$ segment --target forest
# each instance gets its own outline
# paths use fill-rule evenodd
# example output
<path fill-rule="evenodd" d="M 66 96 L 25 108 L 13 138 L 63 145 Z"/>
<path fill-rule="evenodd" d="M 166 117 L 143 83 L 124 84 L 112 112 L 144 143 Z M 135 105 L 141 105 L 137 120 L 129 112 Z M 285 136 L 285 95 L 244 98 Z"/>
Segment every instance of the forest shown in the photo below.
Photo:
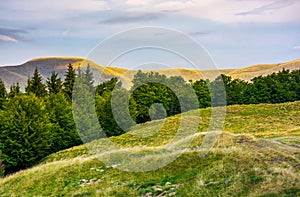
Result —
<path fill-rule="evenodd" d="M 129 90 L 122 88 L 122 83 L 116 77 L 98 84 L 94 84 L 94 78 L 89 66 L 84 70 L 79 69 L 75 70 L 70 63 L 63 79 L 59 78 L 57 73 L 53 71 L 50 77 L 46 79 L 45 83 L 37 68 L 28 79 L 24 93 L 18 83 L 12 85 L 8 93 L 4 83 L 0 78 L 0 176 L 7 175 L 34 165 L 51 153 L 81 144 L 84 137 L 86 142 L 93 138 L 79 134 L 74 121 L 72 103 L 72 96 L 75 80 L 79 82 L 94 95 L 97 118 L 103 130 L 99 137 L 109 137 L 123 134 L 132 126 L 133 122 L 142 123 L 155 119 L 159 119 L 171 116 L 194 109 L 237 104 L 280 103 L 300 100 L 300 70 L 291 71 L 285 70 L 265 76 L 254 77 L 250 82 L 232 78 L 223 74 L 212 81 L 200 79 L 196 81 L 186 81 L 180 76 L 167 77 L 158 73 L 138 71 L 132 81 L 132 86 Z M 118 94 L 119 101 L 128 101 L 130 117 L 134 121 L 128 121 L 126 116 L 122 116 L 123 111 L 119 110 L 119 121 L 123 124 L 121 126 L 116 122 L 112 108 L 113 94 Z M 222 88 L 226 91 L 226 103 L 222 96 Z M 127 106 L 120 102 L 120 110 Z"/>

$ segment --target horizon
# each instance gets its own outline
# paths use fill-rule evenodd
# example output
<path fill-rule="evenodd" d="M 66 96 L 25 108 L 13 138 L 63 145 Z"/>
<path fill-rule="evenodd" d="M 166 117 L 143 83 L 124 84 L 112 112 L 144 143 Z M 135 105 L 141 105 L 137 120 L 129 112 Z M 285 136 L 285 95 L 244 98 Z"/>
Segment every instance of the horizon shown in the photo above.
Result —
<path fill-rule="evenodd" d="M 20 66 L 32 61 L 36 61 L 46 59 L 77 59 L 90 60 L 88 59 L 83 57 L 77 56 L 44 56 L 40 57 L 35 57 L 27 60 L 19 64 L 4 65 L 0 65 L 0 67 Z M 109 67 L 126 69 L 131 70 L 153 71 L 157 70 L 174 69 L 178 69 L 197 70 L 211 70 L 209 69 L 200 69 L 188 67 L 173 66 L 171 67 L 161 67 L 148 68 L 144 69 L 139 67 L 138 69 L 132 68 L 134 69 L 123 67 L 119 67 L 112 65 L 107 65 L 107 66 L 96 63 L 98 66 Z M 282 64 L 294 61 L 299 60 L 300 58 L 295 58 L 297 59 L 291 59 L 285 62 L 268 62 L 256 63 L 252 65 L 243 65 L 236 67 L 231 67 L 233 68 L 227 67 L 219 67 L 219 65 L 216 65 L 216 69 L 219 70 L 232 70 L 245 68 L 259 65 L 272 64 Z"/>
<path fill-rule="evenodd" d="M 31 0 L 24 2 L 13 0 L 11 1 L 2 1 L 0 7 L 0 48 L 1 52 L 0 66 L 21 64 L 35 57 L 52 56 L 76 56 L 87 58 L 90 53 L 99 43 L 112 36 L 126 30 L 139 27 L 162 27 L 182 32 L 202 46 L 212 58 L 219 69 L 229 68 L 233 69 L 256 64 L 285 62 L 299 58 L 300 44 L 300 15 L 296 13 L 300 8 L 300 2 L 293 0 L 246 0 L 242 1 L 236 0 L 206 0 L 201 2 L 176 0 L 172 1 L 150 0 L 130 0 L 123 2 L 111 0 L 103 1 L 89 0 L 84 2 L 77 0 L 76 2 L 68 0 L 45 2 L 38 2 Z M 130 69 L 133 60 L 139 57 L 132 56 L 133 59 L 128 58 L 113 66 Z M 190 66 L 183 63 L 174 61 L 171 67 L 189 68 Z M 121 42 L 111 47 L 120 47 Z M 175 43 L 182 44 L 179 39 Z M 164 59 L 171 58 L 167 55 Z M 175 42 L 172 40 L 164 42 Z M 101 61 L 96 63 L 101 65 Z"/>

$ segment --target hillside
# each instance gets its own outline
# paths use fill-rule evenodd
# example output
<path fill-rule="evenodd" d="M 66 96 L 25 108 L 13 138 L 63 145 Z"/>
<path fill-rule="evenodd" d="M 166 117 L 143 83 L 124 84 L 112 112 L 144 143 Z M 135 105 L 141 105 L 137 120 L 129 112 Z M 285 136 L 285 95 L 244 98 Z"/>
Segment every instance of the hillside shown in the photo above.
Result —
<path fill-rule="evenodd" d="M 198 128 L 198 133 L 191 135 L 192 143 L 188 146 L 167 152 L 159 157 L 150 157 L 150 159 L 162 162 L 174 151 L 186 150 L 179 158 L 166 166 L 154 171 L 144 172 L 128 172 L 119 170 L 117 165 L 107 166 L 96 158 L 83 146 L 74 147 L 51 155 L 42 161 L 37 166 L 16 173 L 0 180 L 0 196 L 262 196 L 266 197 L 277 196 L 300 196 L 300 101 L 292 103 L 278 104 L 238 105 L 227 107 L 227 113 L 223 131 L 212 150 L 203 158 L 199 158 L 200 147 L 207 130 L 210 118 L 211 110 L 207 109 L 196 110 L 185 113 L 185 121 L 194 121 L 200 118 L 200 124 Z M 177 130 L 180 122 L 181 114 L 166 119 L 149 122 L 132 128 L 128 133 L 117 137 L 109 138 L 115 143 L 123 148 L 123 152 L 144 153 L 152 149 L 159 148 L 170 142 Z M 129 154 L 128 158 L 129 164 L 127 168 L 140 164 L 147 165 L 148 161 L 142 157 L 138 161 L 129 159 L 133 155 Z M 118 160 L 119 152 L 107 152 L 98 157 L 104 160 L 109 157 Z M 108 139 L 103 139 L 88 144 L 89 147 L 95 147 L 99 144 L 105 144 Z M 188 126 L 182 130 L 190 130 Z"/>
<path fill-rule="evenodd" d="M 137 71 L 135 70 L 129 70 L 121 68 L 111 67 L 104 67 L 97 64 L 89 60 L 84 59 L 79 57 L 45 57 L 41 58 L 36 58 L 29 61 L 21 65 L 9 66 L 0 67 L 0 77 L 6 84 L 8 89 L 12 83 L 19 82 L 22 88 L 24 88 L 24 84 L 26 84 L 28 76 L 32 75 L 32 74 L 37 67 L 44 79 L 50 76 L 52 71 L 54 70 L 58 73 L 61 78 L 63 78 L 67 68 L 67 65 L 70 63 L 76 68 L 84 66 L 87 64 L 91 65 L 93 71 L 95 76 L 100 75 L 101 80 L 105 80 L 109 79 L 113 77 L 118 77 L 124 84 L 128 88 L 131 84 L 131 80 L 134 75 Z M 165 69 L 163 70 L 153 70 L 153 71 L 170 76 L 180 75 L 186 80 L 198 80 L 202 76 L 201 72 L 197 70 L 187 69 Z M 152 70 L 147 70 L 150 72 Z M 226 72 L 226 70 L 223 71 Z"/>
<path fill-rule="evenodd" d="M 300 68 L 300 59 L 298 59 L 296 60 L 284 63 L 272 64 L 261 64 L 250 66 L 243 68 L 237 69 L 230 72 L 228 74 L 234 78 L 239 78 L 244 80 L 249 81 L 253 78 L 261 75 L 264 76 L 271 74 L 274 72 L 276 73 L 280 71 L 284 68 L 292 71 L 293 70 L 299 70 Z"/>
<path fill-rule="evenodd" d="M 76 57 L 45 57 L 41 58 L 36 58 L 20 65 L 0 67 L 0 77 L 5 83 L 8 89 L 12 83 L 19 82 L 23 89 L 27 81 L 28 76 L 32 75 L 36 67 L 45 79 L 50 76 L 52 71 L 55 70 L 61 78 L 63 78 L 67 68 L 67 66 L 70 62 L 75 68 L 89 64 L 91 65 L 92 69 L 96 76 L 101 74 L 101 81 L 114 77 L 118 77 L 127 88 L 131 85 L 131 79 L 137 71 L 135 70 L 129 70 L 121 68 L 111 67 L 104 67 L 84 58 Z M 223 69 L 219 70 L 220 73 L 232 76 L 234 78 L 239 78 L 245 80 L 249 80 L 260 75 L 265 75 L 280 71 L 284 68 L 292 70 L 300 69 L 300 59 L 280 64 L 261 64 L 238 69 Z M 167 76 L 174 76 L 179 75 L 183 77 L 186 81 L 191 80 L 198 80 L 204 76 L 212 80 L 215 76 L 214 72 L 210 70 L 198 70 L 179 68 L 169 68 L 171 69 L 153 70 L 146 70 L 149 72 L 151 71 L 158 72 Z"/>

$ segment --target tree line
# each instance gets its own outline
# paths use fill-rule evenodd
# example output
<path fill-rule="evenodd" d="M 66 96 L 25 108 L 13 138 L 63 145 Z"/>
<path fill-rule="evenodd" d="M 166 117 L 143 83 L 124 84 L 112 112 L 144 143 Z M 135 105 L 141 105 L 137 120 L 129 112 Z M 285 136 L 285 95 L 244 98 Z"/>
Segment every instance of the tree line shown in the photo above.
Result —
<path fill-rule="evenodd" d="M 212 81 L 206 80 L 186 81 L 180 76 L 167 77 L 158 73 L 151 72 L 145 73 L 138 71 L 133 78 L 132 86 L 129 90 L 122 88 L 122 83 L 116 77 L 94 86 L 93 74 L 89 65 L 83 72 L 79 67 L 76 71 L 70 63 L 62 81 L 54 70 L 44 84 L 41 75 L 36 68 L 33 75 L 28 78 L 24 93 L 18 83 L 11 85 L 9 93 L 6 90 L 5 85 L 0 78 L 0 172 L 7 174 L 32 166 L 45 157 L 50 154 L 82 143 L 82 138 L 86 142 L 100 137 L 121 135 L 130 129 L 134 124 L 167 117 L 194 109 L 215 106 L 238 104 L 277 103 L 300 100 L 300 70 L 293 71 L 285 70 L 265 76 L 254 77 L 250 82 L 232 78 L 223 74 Z M 93 95 L 97 119 L 103 129 L 97 132 L 96 138 L 89 133 L 77 132 L 72 111 L 72 94 L 74 90 L 75 80 L 79 81 L 83 89 L 88 89 Z M 226 103 L 222 96 L 222 88 L 226 91 Z M 89 121 L 82 119 L 82 125 Z M 82 98 L 82 102 L 87 102 L 86 98 Z M 113 108 L 117 104 L 117 111 Z M 88 124 L 86 128 L 91 128 Z"/>

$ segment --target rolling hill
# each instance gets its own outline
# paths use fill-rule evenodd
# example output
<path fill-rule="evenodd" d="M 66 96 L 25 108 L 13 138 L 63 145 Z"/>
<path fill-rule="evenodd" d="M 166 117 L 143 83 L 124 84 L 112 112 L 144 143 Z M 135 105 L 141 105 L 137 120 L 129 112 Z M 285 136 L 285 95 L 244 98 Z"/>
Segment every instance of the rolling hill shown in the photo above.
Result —
<path fill-rule="evenodd" d="M 200 123 L 197 132 L 189 136 L 192 140 L 191 144 L 166 151 L 158 157 L 141 157 L 137 160 L 131 160 L 132 155 L 139 153 L 143 154 L 154 149 L 159 149 L 171 141 L 177 131 L 182 115 L 178 115 L 162 120 L 158 120 L 135 126 L 127 133 L 117 137 L 110 138 L 115 144 L 122 147 L 121 151 L 130 153 L 126 159 L 120 161 L 118 152 L 109 151 L 95 157 L 86 147 L 96 147 L 100 144 L 105 144 L 108 139 L 101 139 L 90 143 L 85 146 L 77 146 L 51 155 L 32 168 L 18 172 L 4 178 L 0 178 L 0 196 L 141 196 L 145 197 L 156 196 L 259 196 L 263 197 L 280 196 L 300 196 L 300 101 L 297 102 L 280 104 L 236 105 L 227 107 L 227 113 L 223 131 L 211 151 L 204 157 L 198 157 L 202 150 L 200 145 L 203 141 L 207 131 L 211 113 L 210 108 L 185 112 L 185 121 L 193 121 L 200 118 Z M 102 162 L 107 158 L 115 159 L 121 166 L 123 161 L 129 161 L 125 169 L 139 164 L 148 165 L 149 159 L 160 162 L 169 157 L 172 152 L 184 150 L 183 154 L 171 163 L 154 171 L 142 172 L 131 172 L 119 170 L 117 165 L 107 165 Z M 190 130 L 186 126 L 183 130 Z"/>
<path fill-rule="evenodd" d="M 243 68 L 237 69 L 230 72 L 228 74 L 234 78 L 239 78 L 244 80 L 249 81 L 253 78 L 261 75 L 264 76 L 272 73 L 275 72 L 275 73 L 281 71 L 283 68 L 291 71 L 294 70 L 299 70 L 300 68 L 300 59 L 296 59 L 298 60 L 290 61 L 285 63 L 271 64 L 261 64 L 250 66 Z"/>
<path fill-rule="evenodd" d="M 101 81 L 109 79 L 113 77 L 118 77 L 123 83 L 125 87 L 130 87 L 132 78 L 137 71 L 135 70 L 129 70 L 122 68 L 110 67 L 105 67 L 97 64 L 89 60 L 85 60 L 84 58 L 76 57 L 44 57 L 33 59 L 21 65 L 9 66 L 0 66 L 0 77 L 5 83 L 8 90 L 9 86 L 13 83 L 19 82 L 22 88 L 25 86 L 28 76 L 32 75 L 36 67 L 42 75 L 44 80 L 51 75 L 51 72 L 55 70 L 61 78 L 63 78 L 67 68 L 67 66 L 70 62 L 76 69 L 80 66 L 83 67 L 88 64 L 91 65 L 92 70 L 96 76 L 100 75 Z M 300 59 L 292 61 L 278 64 L 261 64 L 238 69 L 223 69 L 219 70 L 220 73 L 232 76 L 234 78 L 238 78 L 249 81 L 252 78 L 261 75 L 265 75 L 280 71 L 284 68 L 292 70 L 300 69 Z M 211 80 L 216 76 L 214 71 L 210 70 L 197 70 L 181 68 L 169 68 L 171 69 L 153 70 L 146 70 L 149 72 L 151 71 L 158 72 L 167 76 L 181 75 L 185 80 L 198 80 L 205 77 Z"/>

